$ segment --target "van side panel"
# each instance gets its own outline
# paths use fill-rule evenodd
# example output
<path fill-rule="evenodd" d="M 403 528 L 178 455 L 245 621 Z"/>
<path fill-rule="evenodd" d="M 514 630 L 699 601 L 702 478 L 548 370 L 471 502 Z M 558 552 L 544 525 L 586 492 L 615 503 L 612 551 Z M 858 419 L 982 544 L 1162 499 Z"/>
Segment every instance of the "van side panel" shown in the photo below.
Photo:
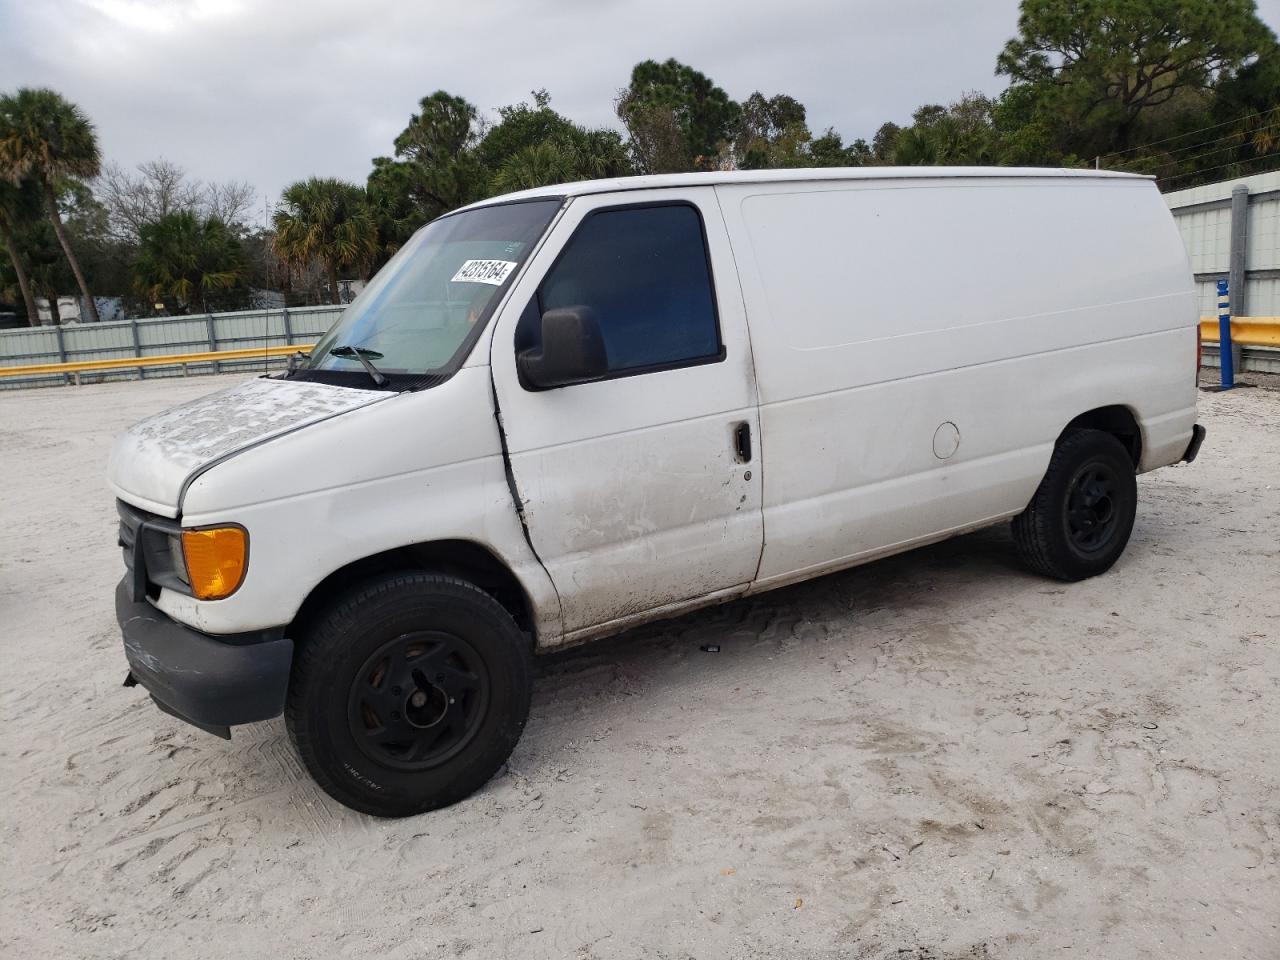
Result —
<path fill-rule="evenodd" d="M 747 305 L 760 391 L 766 545 L 758 579 L 764 583 L 836 567 L 1021 512 L 1044 473 L 1055 439 L 1072 418 L 1093 408 L 1118 404 L 1130 408 L 1144 431 L 1144 469 L 1175 461 L 1186 447 L 1194 421 L 1196 304 L 1184 250 L 1171 218 L 1151 183 L 1133 180 L 950 179 L 934 181 L 719 186 Z M 957 432 L 960 444 L 950 454 L 947 438 Z"/>

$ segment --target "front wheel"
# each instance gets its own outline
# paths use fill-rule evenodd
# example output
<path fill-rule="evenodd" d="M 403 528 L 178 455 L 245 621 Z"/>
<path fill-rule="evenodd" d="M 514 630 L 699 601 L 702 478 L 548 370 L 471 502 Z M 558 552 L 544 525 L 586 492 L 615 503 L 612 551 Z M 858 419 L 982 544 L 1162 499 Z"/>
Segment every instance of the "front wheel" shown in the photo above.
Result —
<path fill-rule="evenodd" d="M 1100 574 L 1113 566 L 1128 543 L 1136 513 L 1137 492 L 1134 465 L 1123 445 L 1112 435 L 1093 429 L 1070 430 L 1058 442 L 1045 475 L 1027 508 L 1011 522 L 1018 554 L 1033 571 L 1064 581 L 1077 581 Z"/>
<path fill-rule="evenodd" d="M 286 724 L 303 763 L 320 786 L 343 805 L 377 816 L 407 816 L 455 803 L 481 787 L 509 757 L 527 720 L 531 693 L 531 645 L 501 604 L 473 585 L 457 578 L 423 573 L 404 573 L 364 583 L 338 600 L 313 622 L 295 660 L 286 707 Z"/>

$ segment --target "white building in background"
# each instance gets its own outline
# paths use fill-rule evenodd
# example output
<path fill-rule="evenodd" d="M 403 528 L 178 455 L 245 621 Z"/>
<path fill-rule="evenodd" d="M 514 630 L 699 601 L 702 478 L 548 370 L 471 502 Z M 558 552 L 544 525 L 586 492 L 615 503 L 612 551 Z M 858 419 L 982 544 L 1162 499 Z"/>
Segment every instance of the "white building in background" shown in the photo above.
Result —
<path fill-rule="evenodd" d="M 358 279 L 345 280 L 341 279 L 338 282 L 341 303 L 347 304 L 353 301 L 364 288 L 366 284 L 364 280 Z"/>
<path fill-rule="evenodd" d="M 94 297 L 101 322 L 127 320 L 122 297 Z M 79 296 L 59 296 L 57 300 L 58 312 L 62 323 L 77 323 L 82 321 Z M 34 298 L 41 324 L 50 323 L 52 316 L 48 298 Z"/>
<path fill-rule="evenodd" d="M 280 309 L 286 306 L 286 298 L 283 292 L 257 288 L 253 288 L 251 293 L 258 308 L 271 310 Z"/>

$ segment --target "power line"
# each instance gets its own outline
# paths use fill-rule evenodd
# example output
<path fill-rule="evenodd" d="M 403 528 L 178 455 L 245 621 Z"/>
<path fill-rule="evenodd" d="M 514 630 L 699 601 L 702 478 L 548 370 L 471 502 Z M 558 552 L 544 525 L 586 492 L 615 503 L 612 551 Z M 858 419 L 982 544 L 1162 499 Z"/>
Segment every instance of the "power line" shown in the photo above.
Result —
<path fill-rule="evenodd" d="M 1147 170 L 1156 167 L 1185 164 L 1227 151 L 1245 148 L 1250 145 L 1251 140 L 1244 130 L 1199 143 L 1171 149 L 1163 153 L 1158 152 L 1149 156 L 1127 160 L 1113 166 L 1117 169 L 1134 171 Z M 1224 144 L 1213 149 L 1194 153 L 1189 152 L 1214 144 Z"/>
<path fill-rule="evenodd" d="M 1229 150 L 1239 149 L 1248 145 L 1248 140 L 1239 140 L 1214 149 L 1188 156 L 1179 156 L 1171 153 L 1163 156 L 1154 156 L 1128 161 L 1140 166 L 1163 166 L 1184 164 Z M 1196 145 L 1197 147 L 1204 146 L 1208 143 L 1222 143 L 1226 138 Z"/>
<path fill-rule="evenodd" d="M 1182 139 L 1200 133 L 1226 126 L 1242 123 L 1255 117 L 1264 117 L 1269 114 L 1280 111 L 1280 105 L 1264 111 L 1217 124 L 1200 128 L 1181 134 L 1118 151 L 1100 155 L 1099 159 L 1106 159 L 1149 148 L 1160 144 Z"/>
<path fill-rule="evenodd" d="M 1186 155 L 1190 152 L 1210 145 L 1232 141 L 1237 145 L 1248 141 L 1245 131 L 1241 130 L 1218 137 L 1192 144 L 1153 151 L 1153 155 L 1177 157 Z"/>
<path fill-rule="evenodd" d="M 1178 165 L 1228 150 L 1241 148 L 1246 143 L 1236 142 L 1216 149 L 1197 154 L 1186 156 L 1178 156 L 1170 154 L 1162 155 L 1153 155 L 1140 158 L 1134 158 L 1119 164 L 1106 165 L 1111 169 L 1116 169 L 1126 171 L 1141 171 Z"/>
<path fill-rule="evenodd" d="M 1157 177 L 1157 181 L 1166 185 L 1170 182 L 1201 175 L 1228 167 L 1240 165 L 1245 165 L 1273 157 L 1280 157 L 1280 149 L 1269 153 L 1242 160 L 1229 162 L 1216 166 L 1174 175 L 1162 178 Z M 1270 171 L 1254 171 L 1253 173 L 1264 173 Z"/>
<path fill-rule="evenodd" d="M 1157 182 L 1165 183 L 1202 175 L 1211 172 L 1229 167 L 1245 165 L 1270 158 L 1280 156 L 1280 149 L 1269 153 L 1241 160 L 1233 161 L 1203 169 L 1176 174 L 1163 178 L 1157 177 Z M 1252 173 L 1265 173 L 1270 171 L 1263 170 Z"/>
<path fill-rule="evenodd" d="M 1171 158 L 1169 162 L 1181 164 L 1190 162 L 1220 153 L 1226 150 L 1237 149 L 1247 145 L 1248 141 L 1241 141 L 1241 142 L 1229 144 L 1219 148 L 1190 156 Z"/>
<path fill-rule="evenodd" d="M 1171 137 L 1165 138 L 1111 153 L 1100 155 L 1100 159 L 1105 159 L 1131 153 L 1174 141 L 1183 139 L 1197 134 L 1227 126 L 1243 123 L 1252 119 L 1265 117 L 1280 110 L 1280 105 L 1263 111 L 1213 125 L 1196 129 Z M 1193 149 L 1195 145 L 1190 146 L 1173 148 L 1174 152 L 1185 149 Z M 1208 140 L 1201 143 L 1210 143 L 1216 141 Z"/>

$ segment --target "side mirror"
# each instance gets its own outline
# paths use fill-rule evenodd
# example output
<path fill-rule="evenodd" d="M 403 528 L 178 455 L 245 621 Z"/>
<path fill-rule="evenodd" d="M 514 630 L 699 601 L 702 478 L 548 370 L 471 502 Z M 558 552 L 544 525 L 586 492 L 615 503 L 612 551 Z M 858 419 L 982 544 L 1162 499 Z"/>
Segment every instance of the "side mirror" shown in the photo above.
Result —
<path fill-rule="evenodd" d="M 517 368 L 522 384 L 533 389 L 547 389 L 600 378 L 608 372 L 607 354 L 599 324 L 593 311 L 584 305 L 548 310 L 541 318 L 542 343 L 540 347 L 524 349 L 517 356 Z"/>

